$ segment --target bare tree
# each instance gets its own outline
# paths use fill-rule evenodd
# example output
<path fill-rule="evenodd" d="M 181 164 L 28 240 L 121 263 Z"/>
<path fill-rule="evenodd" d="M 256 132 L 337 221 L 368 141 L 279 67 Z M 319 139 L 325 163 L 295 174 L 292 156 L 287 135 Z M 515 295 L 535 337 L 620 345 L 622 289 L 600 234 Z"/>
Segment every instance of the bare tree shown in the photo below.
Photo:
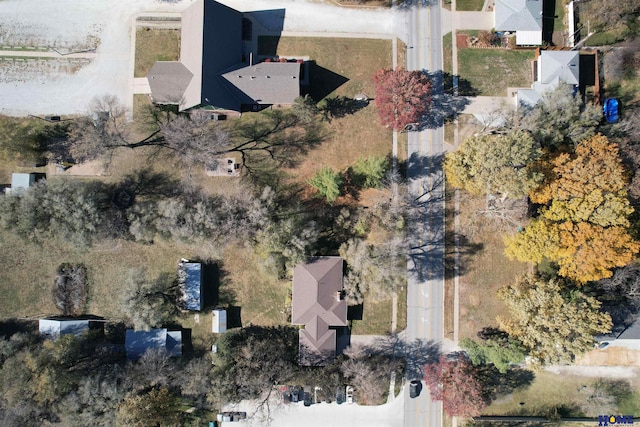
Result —
<path fill-rule="evenodd" d="M 90 104 L 88 115 L 77 120 L 71 129 L 69 137 L 70 145 L 70 153 L 74 160 L 80 162 L 99 158 L 118 147 L 132 147 L 131 136 L 126 109 L 114 95 L 105 95 L 93 99 Z"/>
<path fill-rule="evenodd" d="M 160 326 L 178 313 L 178 294 L 177 277 L 173 278 L 165 274 L 160 276 L 154 280 L 149 280 L 143 270 L 132 269 L 121 296 L 121 302 L 120 306 L 121 312 L 130 322 L 136 330 L 146 330 Z"/>

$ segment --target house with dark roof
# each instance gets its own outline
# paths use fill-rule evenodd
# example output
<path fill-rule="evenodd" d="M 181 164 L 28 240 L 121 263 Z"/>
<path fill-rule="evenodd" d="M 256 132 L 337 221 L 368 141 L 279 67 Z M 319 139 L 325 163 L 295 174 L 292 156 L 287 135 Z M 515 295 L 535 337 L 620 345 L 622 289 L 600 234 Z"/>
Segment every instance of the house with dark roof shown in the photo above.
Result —
<path fill-rule="evenodd" d="M 182 13 L 180 61 L 159 61 L 154 64 L 147 76 L 151 90 L 151 96 L 154 103 L 178 105 L 180 111 L 201 107 L 228 112 L 238 112 L 256 110 L 269 105 L 291 105 L 300 94 L 301 65 L 299 61 L 289 62 L 257 63 L 247 62 L 247 58 L 253 58 L 253 52 L 244 52 L 243 35 L 243 13 L 212 0 L 198 0 Z"/>
<path fill-rule="evenodd" d="M 320 366 L 331 362 L 336 355 L 336 330 L 331 327 L 345 327 L 347 323 L 347 303 L 342 297 L 343 261 L 342 257 L 317 257 L 297 266 L 294 270 L 293 277 L 292 304 L 292 325 L 305 325 L 299 332 L 299 364 L 306 366 Z"/>
<path fill-rule="evenodd" d="M 494 27 L 496 31 L 516 32 L 516 45 L 529 45 L 537 46 L 542 44 L 543 18 L 543 0 L 495 0 L 494 17 Z"/>
<path fill-rule="evenodd" d="M 151 329 L 148 331 L 136 331 L 132 329 L 127 329 L 125 339 L 125 349 L 127 358 L 134 360 L 140 358 L 148 349 L 157 350 L 164 350 L 169 357 L 176 357 L 182 355 L 182 331 L 169 331 L 165 328 L 160 329 Z"/>
<path fill-rule="evenodd" d="M 78 336 L 89 330 L 89 320 L 63 319 L 48 319 L 39 319 L 39 330 L 40 334 L 53 338 L 57 338 L 63 335 L 71 334 Z"/>
<path fill-rule="evenodd" d="M 534 62 L 534 81 L 530 89 L 519 89 L 517 92 L 517 105 L 521 104 L 533 106 L 539 102 L 546 91 L 552 90 L 561 85 L 567 85 L 575 90 L 580 84 L 580 54 L 578 51 L 560 50 L 542 50 L 539 54 Z"/>

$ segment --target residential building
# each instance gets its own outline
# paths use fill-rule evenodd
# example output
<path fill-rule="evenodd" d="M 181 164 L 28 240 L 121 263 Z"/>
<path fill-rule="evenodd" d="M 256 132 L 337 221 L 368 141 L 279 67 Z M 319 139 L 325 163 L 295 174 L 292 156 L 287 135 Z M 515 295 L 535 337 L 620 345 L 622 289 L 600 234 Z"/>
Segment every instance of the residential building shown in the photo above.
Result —
<path fill-rule="evenodd" d="M 294 61 L 253 63 L 253 52 L 243 52 L 243 13 L 212 0 L 198 0 L 182 13 L 180 61 L 157 61 L 150 70 L 147 76 L 151 90 L 153 103 L 178 105 L 180 111 L 203 107 L 221 112 L 238 113 L 245 111 L 256 111 L 268 105 L 291 105 L 300 92 L 301 61 Z"/>
<path fill-rule="evenodd" d="M 330 328 L 347 326 L 347 303 L 342 297 L 343 259 L 339 257 L 317 257 L 297 266 L 294 270 L 293 277 L 292 304 L 292 324 L 305 326 L 299 332 L 299 364 L 306 366 L 317 366 L 330 363 L 336 355 L 336 330 Z"/>
<path fill-rule="evenodd" d="M 516 32 L 516 45 L 527 45 L 538 46 L 542 44 L 543 19 L 543 0 L 495 0 L 494 17 L 494 27 L 496 31 L 512 32 Z"/>
<path fill-rule="evenodd" d="M 580 53 L 577 51 L 561 50 L 542 50 L 539 54 L 534 62 L 534 82 L 530 89 L 519 89 L 517 92 L 517 101 L 518 105 L 524 104 L 532 106 L 538 103 L 545 92 L 554 89 L 563 84 L 567 85 L 576 91 L 580 83 Z"/>

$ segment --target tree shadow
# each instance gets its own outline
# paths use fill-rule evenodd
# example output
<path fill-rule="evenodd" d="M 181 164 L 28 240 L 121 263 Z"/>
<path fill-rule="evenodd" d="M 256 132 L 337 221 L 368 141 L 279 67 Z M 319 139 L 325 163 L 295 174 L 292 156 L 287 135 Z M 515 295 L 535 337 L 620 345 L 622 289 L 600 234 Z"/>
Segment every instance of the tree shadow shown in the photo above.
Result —
<path fill-rule="evenodd" d="M 43 153 L 48 153 L 49 157 L 61 162 L 73 162 L 73 159 L 69 152 L 69 145 L 68 138 L 71 126 L 69 122 L 57 123 L 52 126 L 47 126 L 42 129 L 38 135 L 38 139 L 40 148 Z"/>
<path fill-rule="evenodd" d="M 455 96 L 477 96 L 481 94 L 478 89 L 474 87 L 468 79 L 462 78 L 459 76 L 455 76 L 450 73 L 446 72 L 442 72 L 442 89 L 444 94 Z"/>
<path fill-rule="evenodd" d="M 131 205 L 137 197 L 144 197 L 153 200 L 157 200 L 173 196 L 179 193 L 180 183 L 176 178 L 165 172 L 156 172 L 147 167 L 137 171 L 124 177 L 122 181 L 118 184 L 116 191 L 125 191 L 132 199 L 130 202 Z"/>
<path fill-rule="evenodd" d="M 13 335 L 17 333 L 35 333 L 38 329 L 38 322 L 31 320 L 17 319 L 13 318 L 11 319 L 5 319 L 0 322 L 0 336 L 5 337 L 3 338 L 8 339 Z"/>
<path fill-rule="evenodd" d="M 320 104 L 319 108 L 323 115 L 324 119 L 330 122 L 336 118 L 342 118 L 348 115 L 354 114 L 368 105 L 368 101 L 352 99 L 345 96 L 334 96 L 332 97 L 326 97 Z"/>
<path fill-rule="evenodd" d="M 492 364 L 477 366 L 477 378 L 481 384 L 486 397 L 493 401 L 498 395 L 507 395 L 512 393 L 516 390 L 530 386 L 535 378 L 535 374 L 532 371 L 518 368 L 510 370 L 503 374 L 498 371 Z"/>
<path fill-rule="evenodd" d="M 230 281 L 230 278 L 221 261 L 214 264 L 210 264 L 207 277 L 211 284 L 211 292 L 213 295 L 211 299 L 211 306 L 222 307 L 231 307 L 237 303 L 237 296 Z"/>
<path fill-rule="evenodd" d="M 425 73 L 432 82 L 432 88 L 431 101 L 428 113 L 423 116 L 419 123 L 419 130 L 430 129 L 436 129 L 444 126 L 446 119 L 461 113 L 470 102 L 465 96 L 455 96 L 444 91 L 444 72 L 440 70 L 432 73 L 425 71 Z"/>
<path fill-rule="evenodd" d="M 440 0 L 401 0 L 396 3 L 395 8 L 402 10 L 406 10 L 414 8 L 423 7 L 438 6 Z"/>
<path fill-rule="evenodd" d="M 369 345 L 364 346 L 360 348 L 360 353 L 367 357 L 372 357 L 376 355 L 381 355 L 389 357 L 393 359 L 404 359 L 406 367 L 406 375 L 407 379 L 422 379 L 423 375 L 423 368 L 426 364 L 434 362 L 438 360 L 441 354 L 440 344 L 432 340 L 426 341 L 421 339 L 417 339 L 410 341 L 406 341 L 396 333 L 377 338 Z"/>
<path fill-rule="evenodd" d="M 409 251 L 408 255 L 412 265 L 408 273 L 415 275 L 419 281 L 439 279 L 445 277 L 445 266 L 444 262 L 445 242 L 444 223 L 445 209 L 444 174 L 442 168 L 443 154 L 432 156 L 423 156 L 413 153 L 407 161 L 407 173 L 409 192 L 409 199 L 407 213 Z"/>

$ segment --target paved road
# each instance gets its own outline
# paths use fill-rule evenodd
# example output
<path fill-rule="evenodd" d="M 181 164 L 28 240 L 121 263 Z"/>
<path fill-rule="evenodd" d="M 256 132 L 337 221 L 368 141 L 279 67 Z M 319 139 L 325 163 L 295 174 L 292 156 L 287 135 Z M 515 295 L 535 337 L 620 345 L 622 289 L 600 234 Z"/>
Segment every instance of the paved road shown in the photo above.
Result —
<path fill-rule="evenodd" d="M 426 130 L 410 133 L 408 142 L 409 158 L 408 172 L 409 184 L 409 197 L 420 202 L 417 214 L 410 224 L 412 239 L 412 256 L 408 263 L 409 270 L 407 300 L 407 328 L 405 338 L 410 341 L 420 339 L 430 345 L 439 345 L 443 338 L 444 262 L 444 185 L 441 161 L 443 151 L 443 129 L 438 120 L 431 120 Z M 441 79 L 433 72 L 442 69 L 441 9 L 438 1 L 435 5 L 415 7 L 409 15 L 408 25 L 410 34 L 407 55 L 407 68 L 415 70 L 425 70 L 434 76 L 434 105 L 442 89 Z M 431 400 L 428 392 L 425 388 L 417 399 L 411 399 L 405 392 L 405 426 L 442 426 L 442 404 Z M 407 375 L 421 376 L 419 371 Z"/>

